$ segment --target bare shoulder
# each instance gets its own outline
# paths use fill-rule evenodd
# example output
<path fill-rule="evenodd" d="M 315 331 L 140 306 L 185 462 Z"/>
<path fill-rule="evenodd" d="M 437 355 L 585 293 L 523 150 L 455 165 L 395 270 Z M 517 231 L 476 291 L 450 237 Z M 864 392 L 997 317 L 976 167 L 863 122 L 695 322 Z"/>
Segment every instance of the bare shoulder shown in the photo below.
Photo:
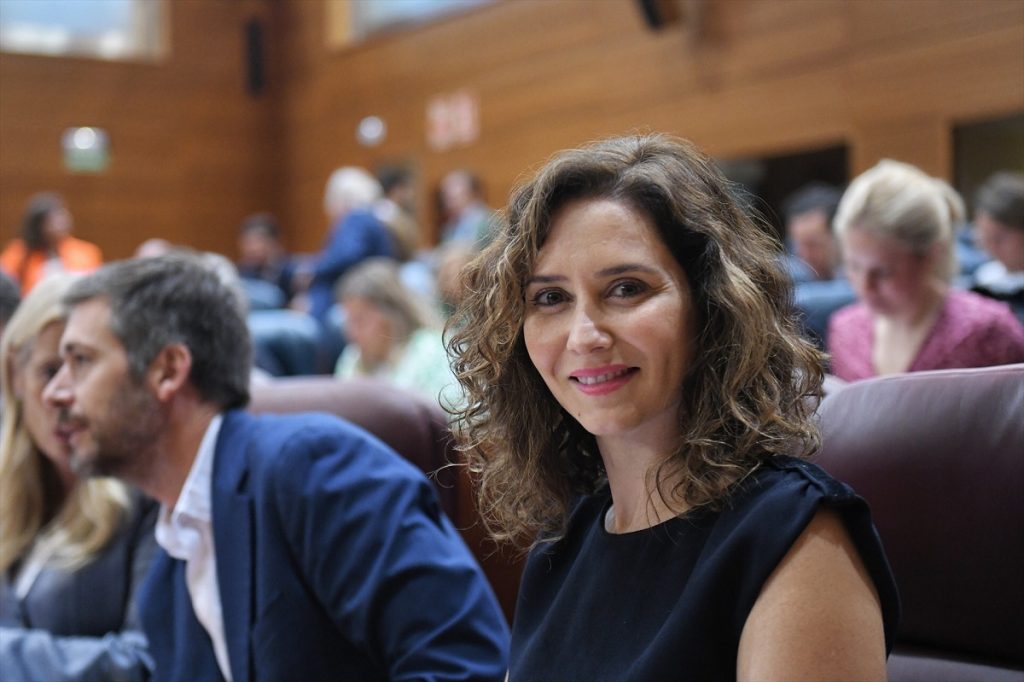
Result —
<path fill-rule="evenodd" d="M 886 676 L 884 632 L 880 602 L 873 583 L 839 517 L 830 510 L 820 509 L 766 582 L 748 617 L 740 640 L 736 676 L 740 680 L 884 680 Z"/>

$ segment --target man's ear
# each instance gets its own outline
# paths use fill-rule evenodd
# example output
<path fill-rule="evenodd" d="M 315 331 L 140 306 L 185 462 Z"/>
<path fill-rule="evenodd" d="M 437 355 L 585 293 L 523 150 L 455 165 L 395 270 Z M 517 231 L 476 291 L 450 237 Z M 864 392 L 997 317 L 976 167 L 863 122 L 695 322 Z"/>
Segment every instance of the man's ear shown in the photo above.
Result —
<path fill-rule="evenodd" d="M 165 402 L 178 393 L 185 385 L 189 378 L 192 365 L 192 358 L 190 350 L 184 344 L 176 343 L 164 347 L 157 355 L 151 363 L 148 374 L 149 380 L 157 399 L 161 402 Z"/>

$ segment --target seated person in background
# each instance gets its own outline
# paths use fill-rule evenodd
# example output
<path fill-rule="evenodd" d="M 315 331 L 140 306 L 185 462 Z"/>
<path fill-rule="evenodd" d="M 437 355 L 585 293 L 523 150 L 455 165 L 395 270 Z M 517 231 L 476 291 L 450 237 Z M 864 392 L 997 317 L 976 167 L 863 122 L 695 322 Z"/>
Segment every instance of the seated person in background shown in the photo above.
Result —
<path fill-rule="evenodd" d="M 900 372 L 963 367 L 975 367 L 1024 362 L 1024 329 L 1006 305 L 948 285 L 956 270 L 952 227 L 962 218 L 963 204 L 950 185 L 907 164 L 885 160 L 855 179 L 844 195 L 834 222 L 843 247 L 845 269 L 860 301 L 835 312 L 829 325 L 828 345 L 834 374 L 847 381 Z"/>
<path fill-rule="evenodd" d="M 238 282 L 248 301 L 247 321 L 254 347 L 254 361 L 257 367 L 274 376 L 310 375 L 317 372 L 320 349 L 321 331 L 315 319 L 305 312 L 286 308 L 294 293 L 292 285 L 296 270 L 296 262 L 286 252 L 280 241 L 280 229 L 275 218 L 270 213 L 257 213 L 243 220 L 238 239 L 238 259 L 236 263 Z"/>
<path fill-rule="evenodd" d="M 374 177 L 361 168 L 345 167 L 336 170 L 330 177 L 325 188 L 324 209 L 330 224 L 330 231 L 324 249 L 311 263 L 299 265 L 296 277 L 299 291 L 308 286 L 308 312 L 322 323 L 326 323 L 334 303 L 334 288 L 342 276 L 350 269 L 367 258 L 378 256 L 395 257 L 395 247 L 387 228 L 373 212 L 373 205 L 381 197 L 381 186 Z"/>
<path fill-rule="evenodd" d="M 86 272 L 97 268 L 103 260 L 101 251 L 97 246 L 71 236 L 73 224 L 71 215 L 61 197 L 53 193 L 41 193 L 32 197 L 24 215 L 21 237 L 10 242 L 0 254 L 0 267 L 20 284 L 22 295 L 27 294 L 44 276 L 56 272 Z"/>
<path fill-rule="evenodd" d="M 821 183 L 813 183 L 803 187 L 788 198 L 785 203 L 786 236 L 793 255 L 787 259 L 787 266 L 795 282 L 829 281 L 841 277 L 841 263 L 838 243 L 832 230 L 832 222 L 842 194 L 840 189 Z"/>
<path fill-rule="evenodd" d="M 431 401 L 437 401 L 443 389 L 454 384 L 443 343 L 439 322 L 429 304 L 402 284 L 397 263 L 391 259 L 373 258 L 365 261 L 347 273 L 337 287 L 337 298 L 345 312 L 347 344 L 339 359 L 335 374 L 341 379 L 359 376 L 373 376 L 418 393 Z"/>
<path fill-rule="evenodd" d="M 404 262 L 412 258 L 420 248 L 420 230 L 415 216 L 414 203 L 415 194 L 412 174 L 408 169 L 400 167 L 392 167 L 381 170 L 377 176 L 383 194 L 373 207 L 374 213 L 390 232 L 395 249 L 395 255 L 397 259 Z"/>
<path fill-rule="evenodd" d="M 442 179 L 440 187 L 440 198 L 446 222 L 442 228 L 440 240 L 441 245 L 456 242 L 468 244 L 480 248 L 491 239 L 495 214 L 483 201 L 481 181 L 477 175 L 468 170 L 460 169 L 449 173 Z"/>
<path fill-rule="evenodd" d="M 238 258 L 235 265 L 249 299 L 250 310 L 277 309 L 285 307 L 293 295 L 292 282 L 295 271 L 295 263 L 288 255 L 280 241 L 280 229 L 274 216 L 268 213 L 259 213 L 247 217 L 242 223 L 238 238 Z"/>
<path fill-rule="evenodd" d="M 842 193 L 838 188 L 815 182 L 799 190 L 788 199 L 785 206 L 786 232 L 793 254 L 787 257 L 787 267 L 796 283 L 795 302 L 797 309 L 802 312 L 805 329 L 820 347 L 824 347 L 828 321 L 832 313 L 839 308 L 852 302 L 855 298 L 852 287 L 842 273 L 839 245 L 832 228 L 832 224 Z"/>
<path fill-rule="evenodd" d="M 61 298 L 72 282 L 69 275 L 53 275 L 37 285 L 14 314 L 0 344 L 0 353 L 4 411 L 0 428 L 0 679 L 5 682 L 67 680 L 145 680 L 154 668 L 137 616 L 135 597 L 154 551 L 153 528 L 158 507 L 114 479 L 76 479 L 70 457 L 69 431 L 58 426 L 58 410 L 42 402 L 43 388 L 61 365 L 58 343 L 65 324 Z"/>
<path fill-rule="evenodd" d="M 689 144 L 659 135 L 610 140 L 558 154 L 509 200 L 507 220 L 492 242 L 469 266 L 466 298 L 451 320 L 453 366 L 467 396 L 454 425 L 480 486 L 480 508 L 494 537 L 534 543 L 523 576 L 512 637 L 510 681 L 573 680 L 884 679 L 886 652 L 899 614 L 895 586 L 864 500 L 814 465 L 793 457 L 812 453 L 819 437 L 810 411 L 822 381 L 821 354 L 802 336 L 788 303 L 791 284 L 778 263 L 775 240 L 749 218 L 712 162 Z"/>
<path fill-rule="evenodd" d="M 989 178 L 982 186 L 977 195 L 975 211 L 975 228 L 979 242 L 994 259 L 975 270 L 971 285 L 973 290 L 986 296 L 1007 302 L 1019 319 L 1024 324 L 1024 173 L 1000 172 Z"/>
<path fill-rule="evenodd" d="M 328 414 L 252 415 L 243 410 L 249 399 L 250 339 L 235 294 L 203 260 L 181 255 L 114 262 L 77 282 L 64 299 L 70 310 L 61 345 L 62 365 L 45 390 L 46 401 L 60 408 L 77 472 L 92 475 L 114 475 L 137 484 L 162 504 L 155 535 L 160 546 L 140 600 L 141 617 L 161 680 L 501 680 L 506 666 L 506 624 L 486 580 L 456 530 L 441 511 L 433 487 L 419 471 L 366 432 Z"/>

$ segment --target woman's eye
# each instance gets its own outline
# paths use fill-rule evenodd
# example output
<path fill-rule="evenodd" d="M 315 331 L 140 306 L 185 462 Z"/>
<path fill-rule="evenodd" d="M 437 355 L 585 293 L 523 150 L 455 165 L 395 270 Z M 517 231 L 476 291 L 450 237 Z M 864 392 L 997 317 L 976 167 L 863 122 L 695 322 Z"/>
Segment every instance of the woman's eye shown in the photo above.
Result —
<path fill-rule="evenodd" d="M 640 282 L 630 280 L 616 283 L 611 289 L 611 295 L 615 297 L 624 298 L 628 298 L 639 295 L 647 289 L 646 285 Z"/>
<path fill-rule="evenodd" d="M 543 307 L 558 305 L 566 300 L 564 295 L 560 290 L 546 289 L 538 292 L 532 298 L 531 303 L 536 306 Z"/>

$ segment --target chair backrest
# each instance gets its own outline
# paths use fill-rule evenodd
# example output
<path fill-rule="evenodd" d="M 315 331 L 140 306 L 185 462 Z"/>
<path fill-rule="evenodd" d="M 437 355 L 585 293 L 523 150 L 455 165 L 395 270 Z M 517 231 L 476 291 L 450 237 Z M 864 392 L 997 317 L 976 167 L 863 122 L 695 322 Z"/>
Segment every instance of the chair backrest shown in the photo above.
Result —
<path fill-rule="evenodd" d="M 456 461 L 445 415 L 440 406 L 381 381 L 370 379 L 356 379 L 341 381 L 329 376 L 303 376 L 274 379 L 252 385 L 250 411 L 271 413 L 326 412 L 343 418 L 365 429 L 383 441 L 426 474 L 435 484 L 442 507 L 451 519 L 459 519 L 459 495 L 456 489 L 457 472 L 446 464 Z"/>
<path fill-rule="evenodd" d="M 850 384 L 825 398 L 819 408 L 824 448 L 815 461 L 867 498 L 900 589 L 903 613 L 889 667 L 889 679 L 895 682 L 914 680 L 1024 680 L 1024 364 L 997 367 L 924 372 L 890 376 Z"/>

